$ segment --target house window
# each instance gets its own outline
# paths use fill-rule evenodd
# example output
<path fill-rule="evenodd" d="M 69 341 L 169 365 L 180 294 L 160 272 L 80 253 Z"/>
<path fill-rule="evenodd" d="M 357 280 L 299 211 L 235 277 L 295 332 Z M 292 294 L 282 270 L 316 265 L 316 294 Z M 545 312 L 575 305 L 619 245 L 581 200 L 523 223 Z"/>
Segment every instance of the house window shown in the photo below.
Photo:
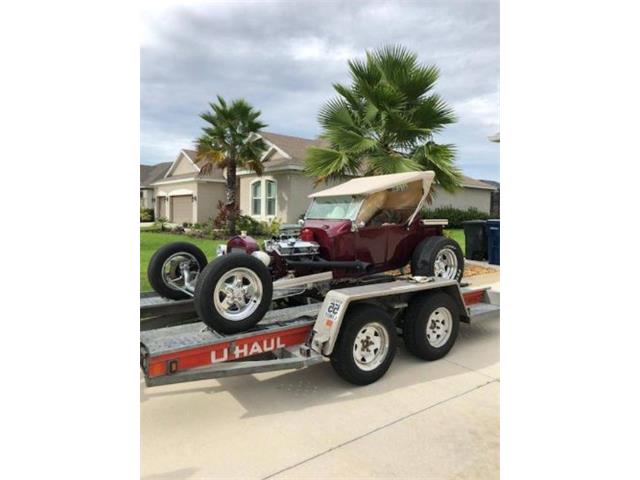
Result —
<path fill-rule="evenodd" d="M 261 180 L 256 180 L 251 185 L 251 203 L 252 215 L 261 215 L 261 205 L 262 201 L 261 194 Z"/>
<path fill-rule="evenodd" d="M 266 214 L 269 216 L 276 216 L 276 197 L 277 193 L 276 182 L 272 180 L 266 180 Z"/>

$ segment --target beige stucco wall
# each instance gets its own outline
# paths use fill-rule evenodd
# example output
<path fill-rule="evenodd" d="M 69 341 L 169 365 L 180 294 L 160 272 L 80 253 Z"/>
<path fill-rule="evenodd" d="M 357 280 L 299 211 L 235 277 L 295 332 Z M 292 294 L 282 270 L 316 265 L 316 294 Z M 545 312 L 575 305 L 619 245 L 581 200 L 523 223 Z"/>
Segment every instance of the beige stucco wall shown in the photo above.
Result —
<path fill-rule="evenodd" d="M 439 186 L 434 186 L 435 196 L 433 202 L 429 207 L 433 209 L 439 207 L 450 206 L 461 209 L 466 209 L 474 207 L 483 212 L 490 213 L 491 199 L 491 190 L 468 188 L 463 188 L 459 190 L 454 194 L 449 193 L 445 191 Z"/>
<path fill-rule="evenodd" d="M 287 213 L 289 206 L 290 175 L 286 173 L 277 173 L 275 174 L 266 174 L 259 177 L 256 175 L 246 175 L 240 177 L 240 209 L 243 215 L 251 215 L 256 219 L 262 221 L 268 220 L 275 217 L 266 215 L 266 202 L 264 199 L 264 195 L 266 187 L 264 183 L 267 179 L 276 181 L 277 194 L 276 201 L 276 217 L 287 223 Z M 261 211 L 261 215 L 252 215 L 251 210 L 251 184 L 255 181 L 262 181 L 261 191 L 263 195 Z"/>
<path fill-rule="evenodd" d="M 197 169 L 189 159 L 185 155 L 181 153 L 175 168 L 172 172 L 170 176 L 186 174 L 191 174 L 197 171 Z"/>
<path fill-rule="evenodd" d="M 263 181 L 262 192 L 265 191 L 264 181 L 268 179 L 277 181 L 277 195 L 276 216 L 284 223 L 295 223 L 306 211 L 310 202 L 308 195 L 315 191 L 321 190 L 333 186 L 336 182 L 320 185 L 316 189 L 313 185 L 315 178 L 305 176 L 301 171 L 285 171 L 266 174 L 261 177 L 254 175 L 244 175 L 240 177 L 240 208 L 243 214 L 251 215 L 251 184 L 257 180 Z M 262 215 L 253 217 L 264 222 L 272 217 L 265 216 L 266 206 L 263 199 Z"/>
<path fill-rule="evenodd" d="M 196 182 L 186 182 L 169 185 L 163 185 L 155 186 L 154 193 L 156 198 L 155 207 L 156 217 L 158 214 L 158 202 L 162 200 L 157 197 L 163 195 L 171 196 L 172 194 L 183 195 L 191 194 L 193 195 L 197 195 L 197 186 Z M 166 217 L 170 219 L 171 217 L 171 201 L 166 202 Z M 195 209 L 194 207 L 194 214 L 191 223 L 196 223 Z"/>
<path fill-rule="evenodd" d="M 194 223 L 205 223 L 211 218 L 215 218 L 218 212 L 217 208 L 218 204 L 218 201 L 225 201 L 225 183 L 201 182 L 197 184 L 197 198 L 195 216 L 196 219 Z"/>
<path fill-rule="evenodd" d="M 274 179 L 277 183 L 277 216 L 285 223 L 296 223 L 300 216 L 305 213 L 310 201 L 307 196 L 312 192 L 325 189 L 342 182 L 337 182 L 319 185 L 316 189 L 313 184 L 315 179 L 304 175 L 297 171 L 288 171 L 262 175 L 261 177 L 254 175 L 244 175 L 240 177 L 240 208 L 243 214 L 251 215 L 251 183 L 256 180 Z M 435 198 L 430 208 L 436 208 L 442 206 L 452 206 L 456 208 L 466 209 L 470 207 L 489 213 L 491 202 L 491 190 L 468 188 L 461 189 L 454 194 L 447 193 L 440 186 L 435 186 Z M 265 206 L 263 201 L 262 215 L 253 217 L 262 221 L 270 219 L 265 214 Z M 263 194 L 265 188 L 263 183 L 262 190 Z"/>

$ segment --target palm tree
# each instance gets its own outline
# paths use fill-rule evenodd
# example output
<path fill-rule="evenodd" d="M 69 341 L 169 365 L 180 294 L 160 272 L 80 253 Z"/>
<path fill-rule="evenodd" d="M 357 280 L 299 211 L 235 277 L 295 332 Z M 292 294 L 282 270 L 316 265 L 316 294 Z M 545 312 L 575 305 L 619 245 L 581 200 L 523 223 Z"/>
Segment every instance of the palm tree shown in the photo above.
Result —
<path fill-rule="evenodd" d="M 366 60 L 350 60 L 348 64 L 352 80 L 351 85 L 336 84 L 332 85 L 339 96 L 329 101 L 321 108 L 318 118 L 323 130 L 321 137 L 329 143 L 327 147 L 309 147 L 305 165 L 307 174 L 324 181 L 350 176 L 385 174 L 419 170 L 435 170 L 435 182 L 448 191 L 455 191 L 461 184 L 461 172 L 455 165 L 455 146 L 450 144 L 437 144 L 433 135 L 442 131 L 445 126 L 455 122 L 453 111 L 440 96 L 432 92 L 440 72 L 436 66 L 424 66 L 418 63 L 416 54 L 401 46 L 388 46 L 366 54 Z"/>
<path fill-rule="evenodd" d="M 197 159 L 207 161 L 201 168 L 200 175 L 206 175 L 215 167 L 226 169 L 226 190 L 227 228 L 231 234 L 235 234 L 238 211 L 237 204 L 237 195 L 236 172 L 238 167 L 247 168 L 261 175 L 263 171 L 263 166 L 260 160 L 267 147 L 258 131 L 268 126 L 259 120 L 261 112 L 255 109 L 244 99 L 233 100 L 229 106 L 221 96 L 217 96 L 217 103 L 210 103 L 211 110 L 199 116 L 208 123 L 202 129 L 204 133 L 196 140 L 197 148 Z"/>

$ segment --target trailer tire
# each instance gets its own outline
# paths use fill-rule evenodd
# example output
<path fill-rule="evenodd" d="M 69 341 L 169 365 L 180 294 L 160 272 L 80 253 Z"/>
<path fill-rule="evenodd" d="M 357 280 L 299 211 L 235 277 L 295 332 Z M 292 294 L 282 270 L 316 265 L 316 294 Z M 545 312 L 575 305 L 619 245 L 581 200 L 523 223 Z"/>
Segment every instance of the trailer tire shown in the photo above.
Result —
<path fill-rule="evenodd" d="M 404 316 L 403 335 L 404 341 L 408 351 L 418 358 L 431 361 L 442 358 L 450 351 L 456 340 L 459 331 L 460 315 L 458 306 L 452 297 L 445 293 L 440 292 L 432 294 L 417 294 L 410 302 Z"/>
<path fill-rule="evenodd" d="M 199 275 L 207 265 L 207 258 L 200 248 L 193 244 L 188 242 L 174 242 L 161 247 L 154 253 L 149 262 L 147 270 L 147 278 L 154 291 L 166 298 L 174 300 L 179 300 L 191 298 L 189 294 L 170 286 L 167 282 L 167 277 L 168 273 L 163 270 L 167 267 L 166 262 L 173 258 L 179 259 L 182 253 L 183 258 L 191 260 L 193 264 L 192 270 Z M 175 274 L 174 271 L 169 274 Z"/>
<path fill-rule="evenodd" d="M 453 279 L 460 282 L 464 273 L 464 256 L 461 248 L 455 240 L 444 236 L 434 236 L 425 239 L 417 245 L 413 253 L 411 261 L 411 271 L 413 276 L 435 276 L 440 278 Z"/>
<path fill-rule="evenodd" d="M 273 286 L 271 275 L 264 263 L 254 256 L 243 253 L 231 253 L 216 258 L 202 271 L 195 290 L 194 299 L 194 305 L 199 318 L 211 328 L 221 333 L 230 334 L 241 332 L 249 329 L 257 324 L 264 316 L 268 310 L 272 300 Z"/>
<path fill-rule="evenodd" d="M 386 311 L 381 308 L 371 305 L 355 305 L 350 307 L 343 320 L 340 333 L 330 358 L 333 367 L 337 374 L 345 380 L 356 385 L 365 385 L 375 382 L 384 375 L 390 366 L 396 353 L 397 343 L 396 329 L 393 320 Z M 360 360 L 355 360 L 358 353 L 363 355 Z"/>

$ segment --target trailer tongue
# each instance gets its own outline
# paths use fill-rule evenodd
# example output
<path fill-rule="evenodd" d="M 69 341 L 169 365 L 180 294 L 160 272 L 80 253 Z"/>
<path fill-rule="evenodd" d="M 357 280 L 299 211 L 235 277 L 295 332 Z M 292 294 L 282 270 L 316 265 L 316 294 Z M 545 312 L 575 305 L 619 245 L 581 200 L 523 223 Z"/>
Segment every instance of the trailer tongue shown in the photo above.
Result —
<path fill-rule="evenodd" d="M 383 337 L 388 342 L 395 342 L 396 329 L 402 333 L 404 325 L 414 319 L 402 319 L 409 305 L 429 299 L 442 299 L 446 302 L 435 312 L 435 320 L 425 319 L 429 328 L 446 328 L 445 322 L 439 323 L 438 312 L 450 311 L 449 335 L 458 321 L 471 322 L 486 316 L 499 314 L 499 306 L 492 299 L 487 288 L 461 288 L 452 280 L 409 278 L 391 282 L 330 290 L 322 303 L 314 303 L 269 311 L 258 325 L 249 331 L 227 336 L 214 331 L 196 318 L 188 300 L 180 301 L 161 301 L 153 297 L 141 297 L 141 327 L 140 360 L 147 387 L 269 371 L 301 368 L 324 361 L 328 356 L 334 364 L 335 356 L 345 354 L 336 350 L 347 348 L 356 366 L 362 366 L 363 372 L 376 371 L 374 359 L 383 354 L 374 350 Z M 356 320 L 349 317 L 364 306 L 377 318 L 371 318 L 371 327 L 365 325 L 353 342 L 345 347 L 338 340 L 347 326 Z M 351 374 L 338 371 L 345 378 L 356 383 L 370 383 L 384 374 L 385 369 L 377 376 L 360 377 L 356 368 Z M 395 351 L 395 343 L 389 344 L 382 362 L 390 362 Z M 363 345 L 362 359 L 350 351 L 357 351 Z M 455 340 L 454 335 L 444 355 Z M 376 340 L 376 331 L 383 335 Z M 387 319 L 394 321 L 389 328 Z"/>

